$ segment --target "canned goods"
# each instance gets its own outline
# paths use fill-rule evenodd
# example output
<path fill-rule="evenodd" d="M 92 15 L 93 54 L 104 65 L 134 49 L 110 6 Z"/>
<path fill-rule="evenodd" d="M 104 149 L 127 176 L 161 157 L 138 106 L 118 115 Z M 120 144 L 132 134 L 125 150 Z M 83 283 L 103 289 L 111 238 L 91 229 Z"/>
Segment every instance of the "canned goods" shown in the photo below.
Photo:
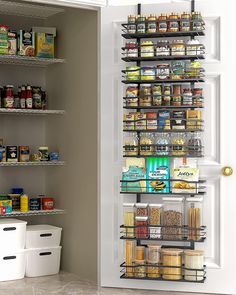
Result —
<path fill-rule="evenodd" d="M 131 67 L 126 67 L 127 79 L 128 80 L 139 80 L 140 78 L 140 67 L 134 66 L 129 66 Z"/>
<path fill-rule="evenodd" d="M 42 197 L 42 209 L 45 210 L 53 210 L 54 208 L 54 198 L 44 197 Z"/>
<path fill-rule="evenodd" d="M 146 66 L 148 67 L 142 67 L 141 70 L 141 80 L 155 80 L 156 72 L 156 68 L 151 66 Z"/>
<path fill-rule="evenodd" d="M 30 198 L 29 202 L 29 206 L 31 211 L 36 211 L 41 210 L 41 199 L 40 197 L 36 197 L 34 198 Z"/>

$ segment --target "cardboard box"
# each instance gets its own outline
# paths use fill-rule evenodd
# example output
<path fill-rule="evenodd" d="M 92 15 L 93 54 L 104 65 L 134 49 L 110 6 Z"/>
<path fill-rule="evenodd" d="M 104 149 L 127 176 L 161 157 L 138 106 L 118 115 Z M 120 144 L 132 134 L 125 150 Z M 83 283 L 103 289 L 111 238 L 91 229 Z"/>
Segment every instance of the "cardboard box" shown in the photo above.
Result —
<path fill-rule="evenodd" d="M 3 25 L 0 25 L 0 54 L 8 54 L 8 27 Z"/>
<path fill-rule="evenodd" d="M 46 58 L 54 58 L 55 54 L 55 39 L 53 35 L 52 34 L 42 33 L 36 33 L 36 55 L 37 57 Z"/>
<path fill-rule="evenodd" d="M 22 30 L 19 31 L 18 39 L 19 55 L 24 56 L 35 56 L 35 34 L 34 32 L 30 32 Z"/>
<path fill-rule="evenodd" d="M 7 214 L 8 213 L 12 213 L 12 200 L 0 200 L 0 207 L 4 207 Z"/>

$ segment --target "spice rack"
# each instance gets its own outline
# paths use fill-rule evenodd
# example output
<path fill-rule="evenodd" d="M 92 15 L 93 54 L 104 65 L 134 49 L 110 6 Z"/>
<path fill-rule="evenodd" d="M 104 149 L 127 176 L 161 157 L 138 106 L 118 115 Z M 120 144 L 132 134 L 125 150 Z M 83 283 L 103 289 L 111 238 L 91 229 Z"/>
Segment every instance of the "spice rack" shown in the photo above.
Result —
<path fill-rule="evenodd" d="M 195 54 L 168 55 L 150 56 L 142 56 L 142 51 L 141 40 L 145 39 L 177 37 L 190 37 L 193 41 L 195 37 L 204 36 L 204 21 L 201 22 L 202 30 L 194 30 L 173 32 L 131 33 L 128 30 L 130 23 L 126 23 L 122 24 L 122 37 L 128 40 L 135 39 L 137 43 L 136 52 L 137 56 L 127 56 L 126 51 L 127 47 L 122 47 L 122 61 L 136 63 L 136 65 L 141 71 L 130 78 L 129 74 L 135 73 L 136 69 L 130 69 L 122 70 L 122 84 L 136 84 L 140 91 L 141 84 L 158 84 L 162 87 L 168 84 L 172 87 L 177 84 L 185 85 L 189 84 L 192 91 L 196 83 L 204 83 L 204 69 L 199 67 L 197 70 L 191 68 L 178 79 L 172 79 L 173 68 L 170 68 L 170 77 L 162 80 L 149 74 L 144 79 L 142 75 L 142 69 L 146 67 L 141 65 L 142 62 L 163 61 L 187 61 L 192 62 L 205 59 L 204 50 Z M 204 148 L 202 144 L 197 147 L 190 144 L 181 145 L 167 144 L 146 144 L 142 145 L 140 141 L 142 133 L 148 133 L 152 134 L 165 133 L 173 134 L 178 133 L 192 134 L 204 131 L 204 120 L 194 120 L 196 125 L 194 128 L 187 128 L 179 130 L 172 129 L 172 122 L 175 118 L 168 118 L 170 124 L 164 128 L 158 128 L 158 124 L 154 127 L 148 130 L 147 117 L 142 119 L 124 120 L 122 124 L 133 123 L 135 127 L 137 122 L 143 121 L 144 129 L 138 128 L 124 128 L 122 132 L 131 133 L 136 133 L 137 139 L 137 145 L 123 145 L 123 158 L 138 158 L 161 157 L 176 158 L 180 157 L 189 158 L 199 158 L 204 157 Z M 136 225 L 132 226 L 122 224 L 120 227 L 121 231 L 120 240 L 135 241 L 137 246 L 143 246 L 147 247 L 147 241 L 158 241 L 181 243 L 177 248 L 195 250 L 195 243 L 203 243 L 206 238 L 206 226 L 195 227 L 193 228 L 187 225 L 177 226 L 158 225 L 160 236 L 155 238 L 151 237 L 149 232 L 151 225 L 144 225 L 147 235 L 141 236 L 137 232 L 144 227 Z M 121 180 L 121 194 L 128 195 L 136 195 L 136 202 L 139 204 L 145 195 L 165 196 L 166 195 L 176 197 L 181 196 L 185 198 L 202 196 L 206 194 L 205 180 L 200 180 L 196 182 L 192 182 L 184 181 L 188 185 L 193 185 L 195 189 L 186 189 L 184 193 L 173 190 L 174 184 L 179 179 L 165 179 L 168 183 L 167 192 L 161 192 L 153 188 L 152 192 L 146 183 L 154 179 L 143 178 L 132 180 Z M 192 278 L 184 279 L 184 273 L 190 270 L 184 265 L 179 266 L 180 278 L 176 279 L 171 279 L 165 278 L 161 275 L 158 277 L 152 277 L 148 276 L 148 270 L 145 276 L 139 274 L 135 275 L 137 268 L 142 267 L 147 270 L 151 267 L 158 268 L 160 273 L 165 273 L 165 266 L 161 263 L 157 265 L 151 265 L 146 262 L 143 265 L 127 264 L 125 262 L 120 265 L 122 274 L 120 278 L 125 279 L 133 279 L 182 282 L 204 283 L 206 276 L 206 266 L 200 269 L 191 268 L 192 274 Z M 191 110 L 204 109 L 203 104 L 173 105 L 141 105 L 139 100 L 143 98 L 139 91 L 139 95 L 130 96 L 137 101 L 136 105 L 128 104 L 130 97 L 126 96 L 123 97 L 123 108 L 129 110 L 135 110 L 139 112 L 143 110 L 172 111 Z M 164 235 L 165 230 L 170 231 L 179 231 L 178 236 Z M 152 149 L 154 153 L 148 154 L 142 154 L 142 148 Z M 137 22 L 135 24 L 136 28 L 142 23 L 146 26 L 152 21 Z M 191 13 L 193 13 L 195 6 L 195 0 L 191 0 Z M 141 3 L 138 6 L 138 15 L 141 15 Z M 167 246 L 166 244 L 162 247 L 174 248 L 173 243 Z M 126 234 L 130 229 L 134 233 L 131 236 Z M 198 232 L 198 237 L 192 235 L 193 230 Z M 155 97 L 163 99 L 164 95 L 160 94 Z M 174 149 L 184 152 L 179 154 L 174 152 Z M 153 100 L 156 95 L 150 95 Z M 188 119 L 183 119 L 187 125 Z M 178 23 L 184 20 L 178 19 Z M 194 75 L 188 75 L 193 71 Z M 131 269 L 132 275 L 128 274 Z M 173 95 L 169 94 L 171 100 Z M 181 92 L 181 99 L 184 97 Z M 195 150 L 195 154 L 190 152 Z M 192 99 L 196 98 L 193 94 Z M 202 95 L 201 100 L 205 99 Z M 172 266 L 173 270 L 177 268 Z M 204 45 L 200 44 L 204 49 Z"/>

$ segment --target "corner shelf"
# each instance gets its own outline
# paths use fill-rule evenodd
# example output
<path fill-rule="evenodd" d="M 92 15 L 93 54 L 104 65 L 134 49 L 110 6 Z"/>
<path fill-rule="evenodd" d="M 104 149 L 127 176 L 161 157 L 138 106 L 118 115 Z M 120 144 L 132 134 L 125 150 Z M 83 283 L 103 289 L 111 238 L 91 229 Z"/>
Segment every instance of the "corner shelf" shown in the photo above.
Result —
<path fill-rule="evenodd" d="M 65 164 L 65 162 L 63 161 L 47 161 L 43 162 L 43 161 L 41 162 L 0 162 L 0 167 L 22 167 L 39 166 L 64 166 Z"/>
<path fill-rule="evenodd" d="M 54 58 L 42 58 L 26 56 L 10 55 L 0 55 L 0 64 L 15 65 L 24 66 L 28 66 L 45 67 L 54 64 L 60 64 L 65 63 L 65 60 L 64 59 Z"/>
<path fill-rule="evenodd" d="M 14 109 L 0 108 L 0 115 L 8 114 L 17 115 L 64 115 L 66 113 L 65 110 L 46 110 L 28 109 Z"/>
<path fill-rule="evenodd" d="M 53 210 L 46 210 L 30 211 L 26 212 L 14 211 L 11 213 L 6 214 L 4 215 L 0 215 L 0 218 L 20 217 L 35 216 L 42 216 L 55 215 L 66 214 L 66 211 L 61 209 L 55 209 Z"/>

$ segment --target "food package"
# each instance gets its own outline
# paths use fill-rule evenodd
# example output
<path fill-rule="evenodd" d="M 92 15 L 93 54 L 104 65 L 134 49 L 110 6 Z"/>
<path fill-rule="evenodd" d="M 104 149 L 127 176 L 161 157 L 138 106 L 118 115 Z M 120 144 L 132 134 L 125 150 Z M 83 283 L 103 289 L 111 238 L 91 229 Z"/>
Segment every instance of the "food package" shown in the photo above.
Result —
<path fill-rule="evenodd" d="M 122 180 L 131 181 L 129 182 L 122 182 L 121 188 L 123 192 L 145 192 L 146 190 L 146 181 L 143 179 L 146 179 L 146 174 L 144 169 L 136 166 L 131 166 L 127 167 L 124 167 L 123 169 L 122 176 Z"/>
<path fill-rule="evenodd" d="M 146 130 L 146 114 L 144 113 L 139 113 L 135 114 L 135 130 Z"/>
<path fill-rule="evenodd" d="M 186 158 L 182 157 L 184 158 L 174 158 L 173 163 L 173 168 L 197 168 L 197 159 L 193 158 Z"/>
<path fill-rule="evenodd" d="M 158 128 L 161 129 L 170 129 L 170 111 L 165 111 L 166 110 L 162 111 L 159 111 L 158 114 Z"/>
<path fill-rule="evenodd" d="M 147 182 L 147 192 L 168 193 L 170 192 L 170 186 L 169 182 L 170 174 L 170 165 L 169 158 L 165 157 L 159 158 L 157 158 L 152 157 L 147 159 L 147 179 L 149 179 Z"/>
<path fill-rule="evenodd" d="M 16 31 L 9 31 L 8 34 L 8 54 L 11 55 L 16 55 L 17 53 L 17 35 Z"/>
<path fill-rule="evenodd" d="M 126 167 L 135 166 L 142 168 L 146 169 L 145 168 L 145 159 L 143 158 L 126 158 L 125 163 L 126 163 Z"/>
<path fill-rule="evenodd" d="M 55 39 L 53 35 L 52 34 L 42 33 L 36 33 L 36 56 L 42 58 L 54 58 L 54 47 Z"/>
<path fill-rule="evenodd" d="M 0 200 L 0 207 L 4 207 L 5 208 L 5 212 L 8 213 L 12 213 L 12 200 Z"/>
<path fill-rule="evenodd" d="M 0 54 L 8 54 L 8 27 L 4 25 L 0 25 Z"/>
<path fill-rule="evenodd" d="M 150 130 L 156 130 L 157 128 L 157 113 L 153 112 L 148 112 L 147 114 L 146 112 L 147 122 L 147 129 Z"/>
<path fill-rule="evenodd" d="M 198 182 L 199 180 L 199 169 L 197 168 L 174 168 L 173 171 L 173 179 L 176 179 L 176 181 L 173 181 L 172 192 L 173 193 L 197 193 L 198 191 L 198 187 L 197 183 L 192 183 L 194 182 Z"/>
<path fill-rule="evenodd" d="M 30 32 L 22 30 L 19 31 L 18 39 L 19 55 L 24 56 L 35 56 L 35 34 L 34 32 Z"/>
<path fill-rule="evenodd" d="M 7 162 L 18 162 L 18 147 L 16 146 L 7 146 L 6 151 L 7 158 Z"/>
<path fill-rule="evenodd" d="M 201 110 L 187 110 L 186 114 L 187 118 L 187 129 L 200 129 L 202 127 L 202 123 L 201 121 L 202 117 L 202 113 Z"/>
<path fill-rule="evenodd" d="M 135 117 L 135 113 L 130 113 L 128 114 L 124 114 L 124 119 L 123 126 L 124 130 L 134 130 L 135 128 L 135 121 L 134 123 Z"/>

